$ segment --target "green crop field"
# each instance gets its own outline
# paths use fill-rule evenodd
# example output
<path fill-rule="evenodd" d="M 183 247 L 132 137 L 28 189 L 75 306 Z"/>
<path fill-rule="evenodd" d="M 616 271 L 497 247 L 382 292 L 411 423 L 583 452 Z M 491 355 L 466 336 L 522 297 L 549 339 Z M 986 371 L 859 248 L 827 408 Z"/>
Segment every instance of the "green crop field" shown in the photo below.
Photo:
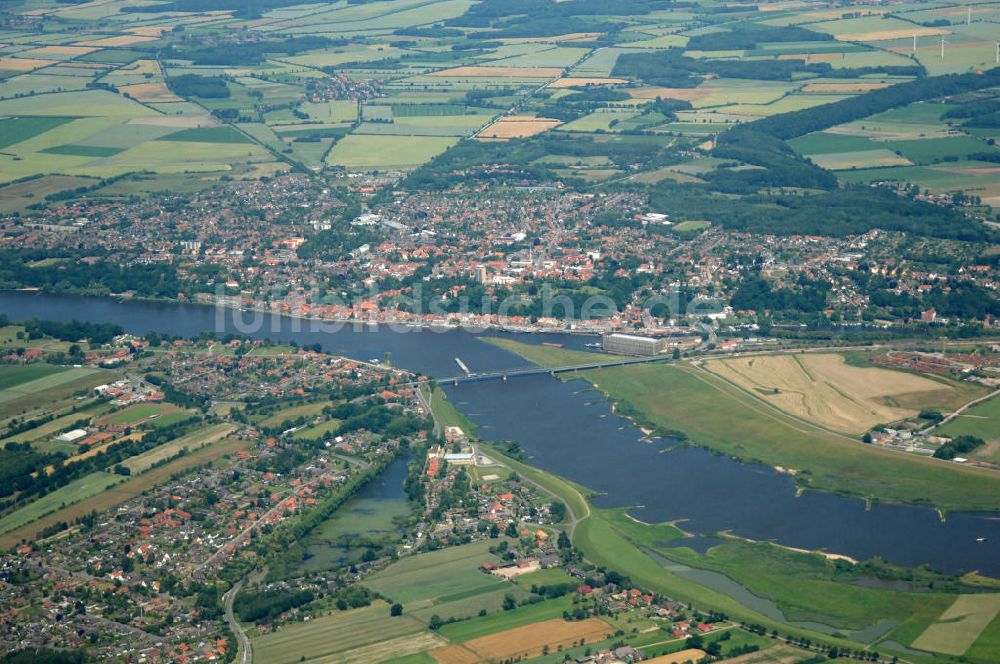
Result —
<path fill-rule="evenodd" d="M 897 151 L 915 164 L 928 164 L 948 158 L 955 159 L 964 159 L 974 153 L 986 152 L 995 153 L 1000 158 L 1000 152 L 994 147 L 990 146 L 983 140 L 972 137 L 962 136 L 944 138 L 902 141 L 888 141 L 885 146 L 890 150 Z"/>
<path fill-rule="evenodd" d="M 85 476 L 70 483 L 1 518 L 0 519 L 0 533 L 6 533 L 30 523 L 51 512 L 98 494 L 110 487 L 123 481 L 123 476 L 106 472 L 98 471 Z"/>
<path fill-rule="evenodd" d="M 254 655 L 263 661 L 275 664 L 290 664 L 304 657 L 309 661 L 349 661 L 346 654 L 353 650 L 393 640 L 405 636 L 417 642 L 425 625 L 410 616 L 390 617 L 388 603 L 377 601 L 370 606 L 345 612 L 328 614 L 311 620 L 306 623 L 295 623 L 286 626 L 273 633 L 254 638 L 252 643 Z M 416 651 L 433 647 L 438 642 L 432 639 Z"/>
<path fill-rule="evenodd" d="M 45 117 L 8 117 L 0 121 L 0 149 L 19 143 L 44 133 L 62 124 L 69 122 L 73 118 Z"/>
<path fill-rule="evenodd" d="M 319 402 L 295 405 L 280 410 L 257 421 L 261 426 L 270 427 L 278 426 L 287 420 L 293 421 L 299 417 L 304 417 L 308 418 L 317 416 L 331 402 L 323 401 Z"/>
<path fill-rule="evenodd" d="M 1000 397 L 993 397 L 974 406 L 935 431 L 941 435 L 951 436 L 966 435 L 974 435 L 989 440 L 994 440 L 1000 438 Z"/>
<path fill-rule="evenodd" d="M 828 153 L 810 156 L 811 160 L 818 165 L 829 170 L 841 170 L 865 168 L 881 168 L 895 166 L 906 166 L 911 165 L 910 161 L 887 149 L 872 149 L 863 151 L 834 153 Z"/>
<path fill-rule="evenodd" d="M 514 582 L 519 586 L 528 589 L 533 585 L 541 586 L 571 583 L 575 585 L 579 585 L 579 579 L 568 574 L 561 568 L 550 568 L 532 572 L 515 577 Z"/>
<path fill-rule="evenodd" d="M 55 366 L 40 364 L 33 364 L 20 366 L 16 365 L 9 365 L 0 367 L 0 392 L 10 389 L 23 384 L 66 371 L 66 367 Z"/>
<path fill-rule="evenodd" d="M 499 563 L 500 559 L 486 550 L 495 542 L 483 541 L 475 543 L 423 554 L 404 559 L 377 573 L 365 581 L 365 585 L 396 602 L 401 602 L 407 610 L 412 610 L 491 591 L 510 586 L 507 582 L 483 572 L 480 568 L 485 563 Z"/>
<path fill-rule="evenodd" d="M 236 426 L 226 423 L 221 423 L 198 429 L 141 454 L 128 459 L 121 464 L 128 468 L 134 474 L 142 473 L 157 464 L 180 453 L 184 449 L 193 452 L 201 448 L 219 441 L 234 431 Z"/>
<path fill-rule="evenodd" d="M 160 403 L 143 403 L 138 405 L 132 406 L 108 416 L 104 419 L 107 423 L 114 424 L 133 425 L 146 420 L 155 415 L 159 415 L 166 411 L 170 406 Z"/>
<path fill-rule="evenodd" d="M 447 137 L 356 135 L 349 135 L 340 140 L 326 157 L 326 162 L 331 165 L 357 170 L 372 170 L 415 167 L 427 161 L 456 143 L 458 139 Z"/>
<path fill-rule="evenodd" d="M 560 598 L 523 606 L 513 610 L 490 614 L 468 620 L 445 625 L 440 630 L 440 634 L 454 642 L 462 642 L 538 622 L 562 617 L 564 611 L 572 607 L 572 599 L 569 595 Z"/>
<path fill-rule="evenodd" d="M 0 403 L 22 398 L 27 396 L 49 391 L 58 387 L 95 374 L 97 370 L 86 368 L 65 368 L 40 365 L 36 367 L 4 367 L 0 374 L 0 379 L 8 384 L 0 388 Z M 29 370 L 18 373 L 18 369 Z M 14 370 L 13 374 L 8 374 L 8 370 Z"/>
<path fill-rule="evenodd" d="M 118 378 L 119 374 L 109 371 L 101 371 L 90 369 L 71 369 L 72 373 L 63 372 L 25 383 L 0 393 L 0 420 L 11 416 L 32 414 L 36 416 L 66 407 L 75 402 L 70 398 L 76 395 L 85 393 L 98 385 L 111 382 Z"/>
<path fill-rule="evenodd" d="M 335 434 L 341 425 L 341 421 L 337 419 L 333 418 L 319 424 L 298 429 L 292 437 L 299 440 L 315 440 L 331 436 Z"/>
<path fill-rule="evenodd" d="M 243 144 L 252 142 L 247 137 L 230 127 L 208 127 L 188 129 L 164 136 L 159 140 L 168 141 L 181 141 L 220 144 Z"/>

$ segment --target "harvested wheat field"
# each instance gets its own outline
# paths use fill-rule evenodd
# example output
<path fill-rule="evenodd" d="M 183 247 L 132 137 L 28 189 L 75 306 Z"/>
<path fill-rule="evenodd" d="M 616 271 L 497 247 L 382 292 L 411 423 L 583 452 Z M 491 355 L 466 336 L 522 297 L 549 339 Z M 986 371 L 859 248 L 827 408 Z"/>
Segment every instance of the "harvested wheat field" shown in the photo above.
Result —
<path fill-rule="evenodd" d="M 478 638 L 465 642 L 465 647 L 486 659 L 496 661 L 511 658 L 527 659 L 541 655 L 544 647 L 548 646 L 550 651 L 555 652 L 559 646 L 570 647 L 582 638 L 591 643 L 603 640 L 610 637 L 615 629 L 601 620 L 593 618 L 587 620 L 570 622 L 560 619 L 552 619 Z"/>
<path fill-rule="evenodd" d="M 914 416 L 918 411 L 887 405 L 887 399 L 898 395 L 921 393 L 939 393 L 951 391 L 950 387 L 942 383 L 916 375 L 887 369 L 854 367 L 847 364 L 842 356 L 835 354 L 799 354 L 749 357 L 709 361 L 705 364 L 709 370 L 790 414 L 831 429 L 851 434 L 862 434 L 877 424 L 891 422 Z"/>
<path fill-rule="evenodd" d="M 835 52 L 833 53 L 819 53 L 809 54 L 805 53 L 799 54 L 782 54 L 777 57 L 778 60 L 803 60 L 807 62 L 832 62 L 844 60 L 845 53 Z"/>
<path fill-rule="evenodd" d="M 0 57 L 0 70 L 24 72 L 31 71 L 52 65 L 60 62 L 56 60 L 38 59 L 32 58 Z"/>
<path fill-rule="evenodd" d="M 203 116 L 149 116 L 131 119 L 127 124 L 156 126 L 178 128 L 180 129 L 216 126 L 220 123 L 208 114 Z"/>
<path fill-rule="evenodd" d="M 944 35 L 950 34 L 950 31 L 938 28 L 915 27 L 913 28 L 853 33 L 839 34 L 835 35 L 835 39 L 842 41 L 862 42 L 873 41 L 883 41 L 908 38 L 915 36 L 920 37 Z"/>
<path fill-rule="evenodd" d="M 48 46 L 37 48 L 24 53 L 33 57 L 53 57 L 58 56 L 79 57 L 93 52 L 99 49 L 93 47 L 73 46 Z"/>
<path fill-rule="evenodd" d="M 653 658 L 649 660 L 645 660 L 647 664 L 683 664 L 686 662 L 698 662 L 707 654 L 703 651 L 698 649 L 686 649 L 678 652 Z"/>
<path fill-rule="evenodd" d="M 457 644 L 431 650 L 426 653 L 435 659 L 440 664 L 476 664 L 481 661 L 481 657 L 472 652 L 461 645 Z"/>
<path fill-rule="evenodd" d="M 890 83 L 874 82 L 851 82 L 847 83 L 812 83 L 803 87 L 802 92 L 811 93 L 844 93 L 865 92 L 888 87 Z"/>
<path fill-rule="evenodd" d="M 77 42 L 75 46 L 112 47 L 123 47 L 145 42 L 156 41 L 158 37 L 138 35 L 120 35 L 93 40 Z"/>
<path fill-rule="evenodd" d="M 172 30 L 172 26 L 167 26 L 162 25 L 158 26 L 144 26 L 129 28 L 123 30 L 128 33 L 145 36 L 158 37 L 164 33 Z"/>
<path fill-rule="evenodd" d="M 523 116 L 511 116 L 500 120 L 482 130 L 476 138 L 487 139 L 507 139 L 533 136 L 544 132 L 561 124 L 559 120 L 547 118 L 539 118 Z"/>
<path fill-rule="evenodd" d="M 562 74 L 563 69 L 554 67 L 511 67 L 489 66 L 461 66 L 429 73 L 430 76 L 451 77 L 537 78 L 554 78 Z"/>
<path fill-rule="evenodd" d="M 154 82 L 122 86 L 118 89 L 122 94 L 126 94 L 135 99 L 141 102 L 154 103 L 162 103 L 182 101 L 182 99 L 171 92 L 163 82 Z"/>
<path fill-rule="evenodd" d="M 1000 593 L 985 593 L 973 595 L 960 595 L 951 606 L 940 615 L 937 622 L 931 625 L 912 643 L 914 648 L 958 656 L 963 655 L 973 644 L 984 630 L 1000 612 Z"/>
<path fill-rule="evenodd" d="M 547 37 L 529 37 L 509 38 L 503 41 L 511 44 L 534 43 L 555 43 L 591 40 L 600 35 L 602 33 L 592 32 L 579 32 L 575 33 L 570 33 L 562 35 Z"/>
<path fill-rule="evenodd" d="M 550 83 L 548 87 L 553 88 L 560 88 L 583 87 L 590 85 L 614 85 L 628 83 L 626 79 L 612 78 L 604 78 L 596 77 L 592 78 L 578 77 L 564 77 Z"/>
<path fill-rule="evenodd" d="M 422 632 L 415 634 L 407 635 L 382 641 L 355 649 L 329 654 L 307 660 L 314 664 L 369 664 L 373 662 L 382 662 L 415 655 L 433 648 L 444 642 L 442 638 L 432 633 L 426 632 Z"/>

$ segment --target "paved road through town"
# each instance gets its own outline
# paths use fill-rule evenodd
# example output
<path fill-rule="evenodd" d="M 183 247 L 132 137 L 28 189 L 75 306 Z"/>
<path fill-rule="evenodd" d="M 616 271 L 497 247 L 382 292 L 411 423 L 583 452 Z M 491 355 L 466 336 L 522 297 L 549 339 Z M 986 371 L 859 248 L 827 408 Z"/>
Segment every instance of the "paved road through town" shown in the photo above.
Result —
<path fill-rule="evenodd" d="M 246 634 L 236 619 L 233 610 L 234 601 L 241 587 L 243 582 L 239 581 L 223 596 L 225 611 L 225 617 L 228 624 L 236 636 L 240 655 L 238 659 L 239 664 L 251 664 L 252 658 L 252 650 L 250 641 Z"/>

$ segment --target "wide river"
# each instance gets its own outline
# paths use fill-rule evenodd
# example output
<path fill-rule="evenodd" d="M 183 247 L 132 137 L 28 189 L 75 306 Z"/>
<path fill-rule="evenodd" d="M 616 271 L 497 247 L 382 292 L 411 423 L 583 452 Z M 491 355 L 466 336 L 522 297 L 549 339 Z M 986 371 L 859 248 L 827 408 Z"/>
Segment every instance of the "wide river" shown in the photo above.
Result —
<path fill-rule="evenodd" d="M 518 440 L 534 464 L 598 491 L 597 505 L 631 507 L 630 513 L 646 522 L 679 521 L 684 529 L 698 533 L 726 531 L 757 540 L 772 540 L 788 546 L 824 550 L 861 559 L 877 556 L 907 566 L 926 564 L 948 572 L 978 571 L 1000 578 L 1000 514 L 952 513 L 943 523 L 934 510 L 924 507 L 878 504 L 867 510 L 863 501 L 810 491 L 797 497 L 793 479 L 761 465 L 743 464 L 696 447 L 675 445 L 672 440 L 645 441 L 642 433 L 626 419 L 616 416 L 603 396 L 581 381 L 564 382 L 543 376 L 447 387 L 449 397 L 481 427 L 479 434 L 486 439 Z M 458 375 L 457 356 L 474 372 L 525 366 L 522 359 L 479 340 L 481 335 L 462 330 L 392 330 L 385 327 L 343 326 L 337 331 L 318 330 L 313 322 L 264 315 L 257 330 L 251 324 L 254 314 L 243 314 L 243 323 L 234 319 L 240 313 L 195 305 L 140 302 L 16 292 L 0 292 L 0 312 L 20 321 L 31 317 L 116 323 L 139 335 L 151 330 L 189 337 L 204 331 L 244 334 L 306 344 L 319 343 L 326 351 L 362 359 L 382 358 L 390 352 L 394 365 L 435 377 Z M 524 342 L 557 342 L 580 350 L 591 338 L 569 335 L 520 335 L 511 335 Z"/>

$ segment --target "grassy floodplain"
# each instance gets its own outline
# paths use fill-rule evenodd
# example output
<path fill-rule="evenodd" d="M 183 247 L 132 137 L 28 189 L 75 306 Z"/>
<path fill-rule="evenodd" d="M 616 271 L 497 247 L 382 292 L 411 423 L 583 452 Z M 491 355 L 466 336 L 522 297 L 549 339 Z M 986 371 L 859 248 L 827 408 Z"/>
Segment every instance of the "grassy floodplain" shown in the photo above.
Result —
<path fill-rule="evenodd" d="M 801 487 L 884 501 L 932 505 L 943 510 L 1000 511 L 1000 479 L 992 471 L 956 465 L 868 446 L 789 416 L 705 370 L 689 365 L 659 363 L 588 371 L 580 375 L 616 402 L 627 404 L 629 412 L 649 426 L 684 432 L 692 443 L 748 461 L 795 470 Z M 559 349 L 507 342 L 503 347 L 545 364 L 572 363 L 574 357 Z"/>

